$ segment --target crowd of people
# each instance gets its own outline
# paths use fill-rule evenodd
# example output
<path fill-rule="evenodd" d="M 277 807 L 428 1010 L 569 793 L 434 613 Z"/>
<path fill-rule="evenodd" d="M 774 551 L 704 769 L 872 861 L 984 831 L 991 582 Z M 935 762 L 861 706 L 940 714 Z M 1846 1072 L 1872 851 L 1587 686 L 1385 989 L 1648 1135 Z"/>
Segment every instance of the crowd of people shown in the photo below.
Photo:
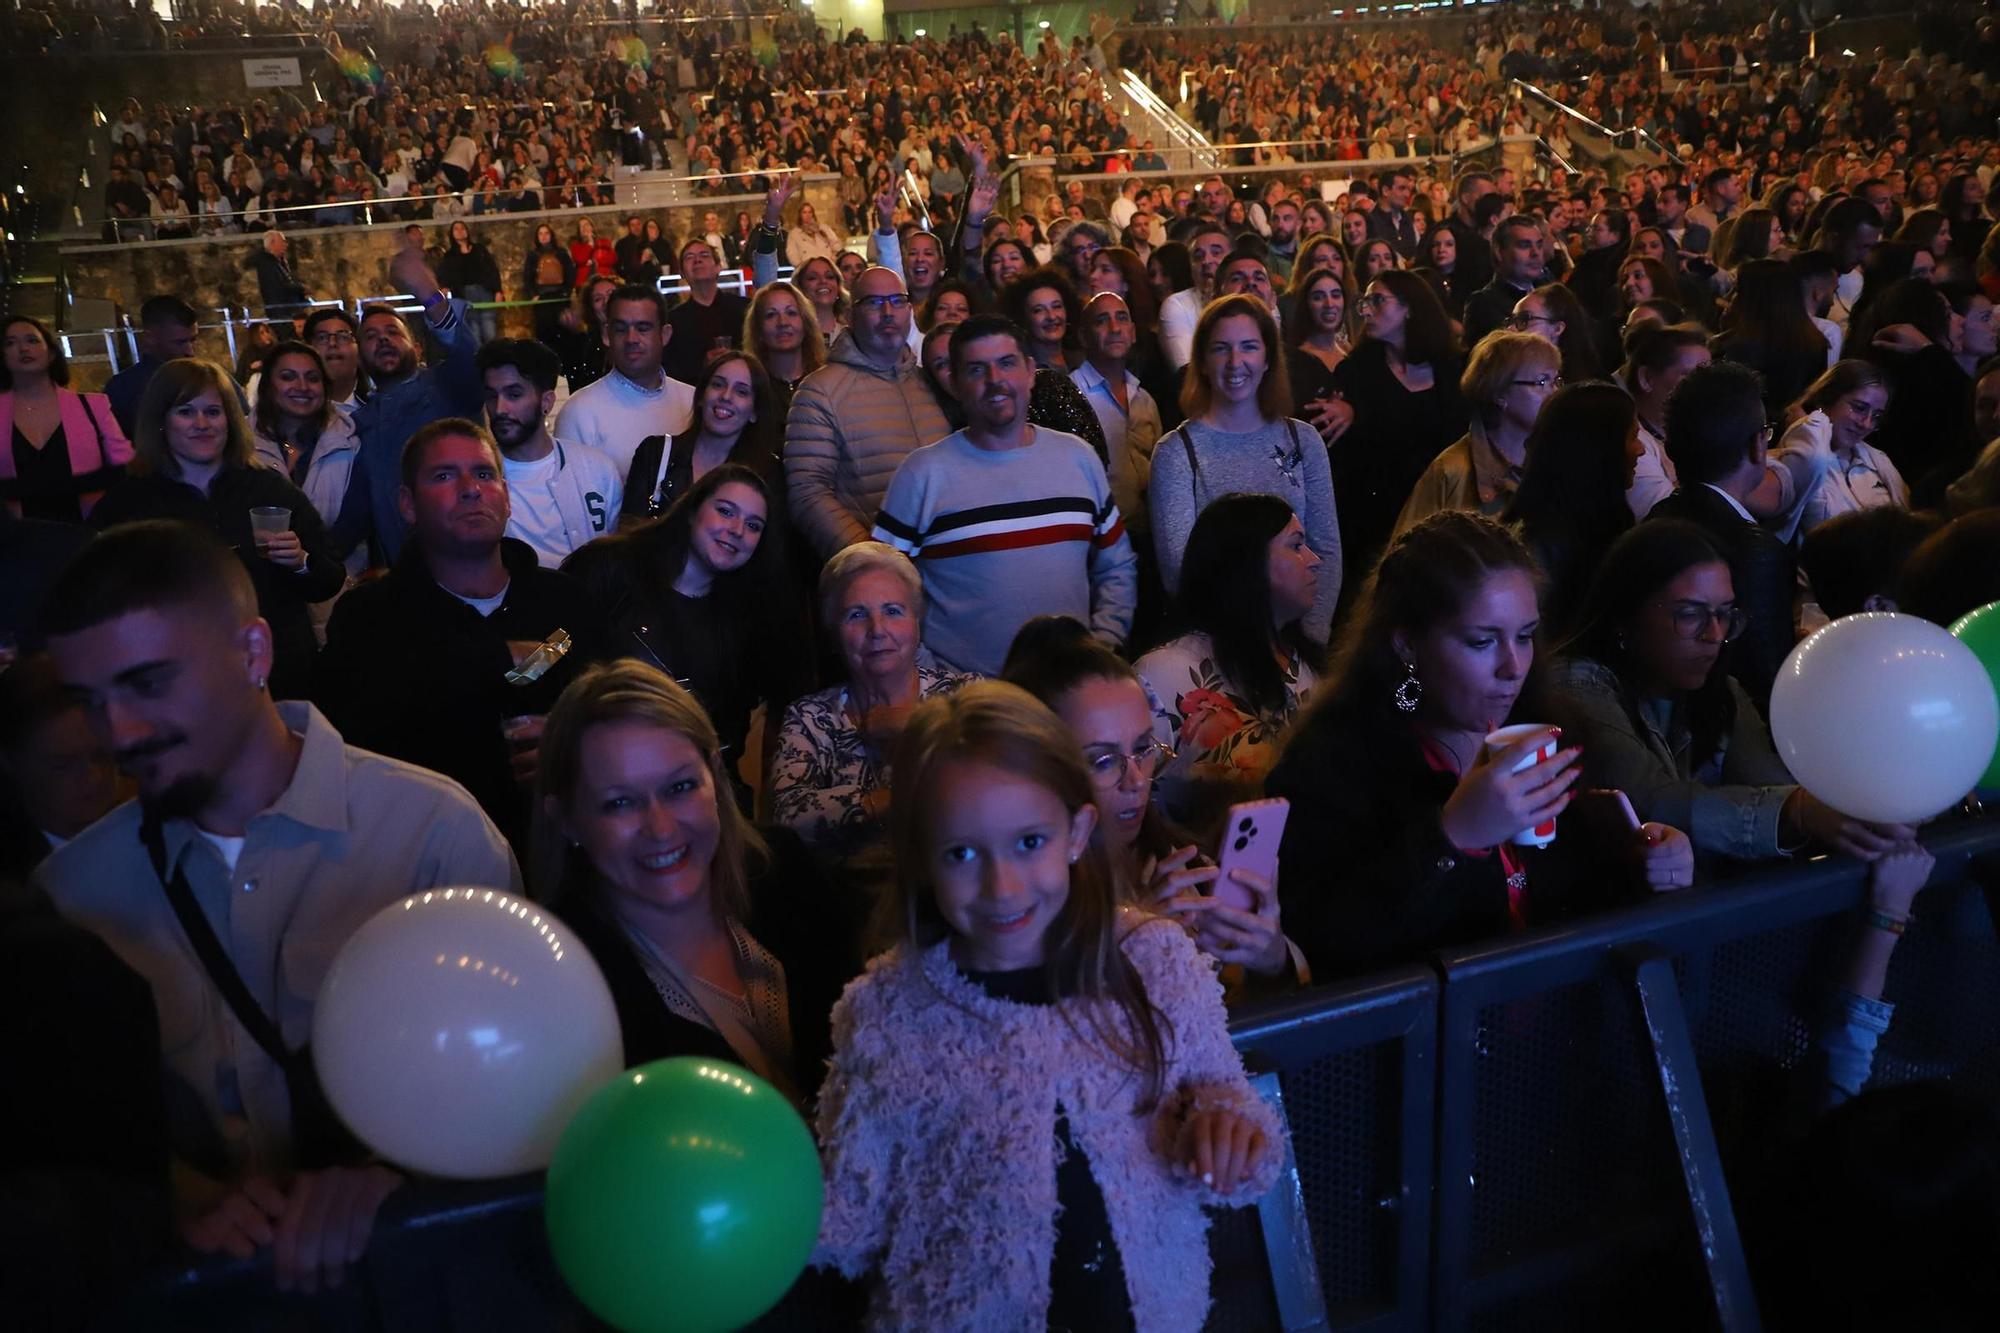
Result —
<path fill-rule="evenodd" d="M 643 222 L 579 260 L 550 233 L 548 284 L 575 302 L 533 338 L 497 336 L 466 298 L 501 274 L 461 237 L 399 249 L 388 276 L 417 309 L 313 310 L 236 368 L 192 357 L 195 311 L 169 291 L 143 308 L 143 357 L 99 394 L 75 392 L 55 335 L 28 316 L 0 322 L 0 630 L 15 645 L 0 680 L 10 938 L 40 940 L 9 983 L 91 995 L 39 1033 L 54 1065 L 121 1050 L 121 1098 L 51 1076 L 15 1112 L 57 1127 L 46 1168 L 87 1178 L 97 1204 L 35 1242 L 65 1256 L 114 1217 L 134 1242 L 38 1273 L 63 1310 L 175 1238 L 205 1253 L 270 1254 L 282 1287 L 337 1283 L 402 1178 L 346 1139 L 306 1073 L 314 992 L 343 941 L 376 909 L 434 885 L 527 890 L 577 932 L 612 986 L 630 1063 L 703 1053 L 754 1069 L 815 1119 L 829 1180 L 813 1300 L 870 1300 L 874 1327 L 1200 1328 L 1209 1303 L 1205 1205 L 1253 1201 L 1284 1158 L 1283 1132 L 1227 1042 L 1228 1008 L 1823 852 L 1866 863 L 1870 892 L 1812 1071 L 1820 1104 L 1859 1094 L 1893 1010 L 1886 963 L 1931 869 L 1915 828 L 1848 817 L 1792 779 L 1765 724 L 1774 677 L 1798 638 L 1832 617 L 1895 608 L 1944 624 L 2000 597 L 2000 387 L 1987 149 L 1932 121 L 1885 140 L 1820 141 L 1789 175 L 1731 147 L 1574 192 L 1468 168 L 1429 213 L 1409 167 L 1381 162 L 1333 204 L 1299 188 L 1125 192 L 1123 220 L 1068 216 L 1045 238 L 995 209 L 1009 125 L 964 125 L 945 148 L 967 177 L 948 231 L 906 215 L 892 181 L 863 196 L 858 241 L 803 255 L 791 177 L 776 179 L 740 248 L 757 281 L 748 299 L 719 289 L 720 241 L 687 237 L 672 256 L 690 291 L 673 303 L 625 258 L 665 259 Z M 1229 862 L 1223 839 L 1241 802 L 1288 800 L 1275 878 Z M 717 99 L 758 122 L 757 70 L 723 57 Z M 860 50 L 786 56 L 865 86 L 875 56 Z"/>

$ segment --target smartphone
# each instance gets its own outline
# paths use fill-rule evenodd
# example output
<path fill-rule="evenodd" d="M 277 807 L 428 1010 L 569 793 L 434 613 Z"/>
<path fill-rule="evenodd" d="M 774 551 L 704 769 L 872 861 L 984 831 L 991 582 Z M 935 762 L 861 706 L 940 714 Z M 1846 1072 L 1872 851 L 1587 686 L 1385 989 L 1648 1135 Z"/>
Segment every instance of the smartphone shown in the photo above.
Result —
<path fill-rule="evenodd" d="M 1220 873 L 1214 883 L 1212 896 L 1222 903 L 1246 911 L 1254 911 L 1256 903 L 1253 891 L 1231 879 L 1231 871 L 1241 868 L 1255 873 L 1274 883 L 1277 877 L 1279 849 L 1290 805 L 1286 798 L 1268 798 L 1235 804 L 1228 811 L 1218 855 Z"/>

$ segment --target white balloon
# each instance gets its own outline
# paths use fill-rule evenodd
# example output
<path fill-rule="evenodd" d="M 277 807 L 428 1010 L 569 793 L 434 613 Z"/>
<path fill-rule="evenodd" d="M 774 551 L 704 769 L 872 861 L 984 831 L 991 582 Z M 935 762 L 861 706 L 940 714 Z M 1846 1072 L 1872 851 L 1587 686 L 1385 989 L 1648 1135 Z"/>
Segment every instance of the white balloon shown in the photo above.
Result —
<path fill-rule="evenodd" d="M 1769 720 L 1778 751 L 1801 786 L 1851 818 L 1883 823 L 1927 820 L 1952 806 L 1973 789 L 1991 760 L 2000 731 L 2000 705 L 1993 682 L 1972 651 L 1943 628 L 1915 616 L 1891 613 L 1867 613 L 1840 618 L 1799 643 L 1785 662 L 1773 687 Z"/>
<path fill-rule="evenodd" d="M 508 892 L 478 888 L 445 888 L 413 895 L 378 912 L 347 941 L 333 962 L 315 1002 L 312 1050 L 317 1071 L 332 1107 L 358 1137 L 388 1160 L 419 1172 L 463 1179 L 493 1178 L 544 1168 L 576 1107 L 623 1068 L 623 1045 L 615 1007 L 598 966 L 565 925 L 543 907 Z"/>

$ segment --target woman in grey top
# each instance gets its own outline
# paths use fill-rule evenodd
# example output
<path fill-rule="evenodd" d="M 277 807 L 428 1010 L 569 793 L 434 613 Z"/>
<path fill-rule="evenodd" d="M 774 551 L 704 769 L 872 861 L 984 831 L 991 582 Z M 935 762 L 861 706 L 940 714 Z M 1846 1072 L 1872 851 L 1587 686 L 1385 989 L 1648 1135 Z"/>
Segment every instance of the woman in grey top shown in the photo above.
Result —
<path fill-rule="evenodd" d="M 1605 558 L 1586 601 L 1579 632 L 1567 645 L 1549 680 L 1551 709 L 1567 743 L 1581 747 L 1587 784 L 1624 790 L 1640 818 L 1687 830 L 1701 861 L 1769 859 L 1817 843 L 1871 862 L 1914 836 L 1912 829 L 1851 821 L 1797 785 L 1773 747 L 1764 718 L 1726 669 L 1725 646 L 1745 628 L 1725 558 L 1705 532 L 1689 522 L 1665 519 L 1645 522 L 1618 539 Z"/>
<path fill-rule="evenodd" d="M 1193 358 L 1186 370 L 1180 400 L 1188 420 L 1156 445 L 1148 501 L 1163 580 L 1170 593 L 1178 589 L 1181 560 L 1196 519 L 1211 501 L 1232 493 L 1266 494 L 1284 500 L 1300 518 L 1309 547 L 1321 560 L 1314 606 L 1302 623 L 1309 638 L 1325 641 L 1341 586 L 1341 548 L 1328 455 L 1313 427 L 1290 416 L 1291 395 L 1276 323 L 1266 305 L 1249 295 L 1219 297 L 1202 311 L 1193 339 Z"/>

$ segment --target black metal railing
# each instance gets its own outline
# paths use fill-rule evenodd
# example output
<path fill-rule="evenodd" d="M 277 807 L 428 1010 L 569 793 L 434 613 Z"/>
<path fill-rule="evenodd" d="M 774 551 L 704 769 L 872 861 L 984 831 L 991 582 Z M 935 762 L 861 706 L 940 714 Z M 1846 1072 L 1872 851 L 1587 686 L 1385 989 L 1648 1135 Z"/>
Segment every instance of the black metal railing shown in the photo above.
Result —
<path fill-rule="evenodd" d="M 1255 1006 L 1235 1016 L 1234 1038 L 1260 1090 L 1282 1106 L 1292 1130 L 1293 1170 L 1257 1208 L 1220 1215 L 1214 1231 L 1213 1333 L 1307 1329 L 1757 1330 L 1761 1325 L 1737 1218 L 1742 1199 L 1795 1127 L 1811 1079 L 1810 1038 L 1849 945 L 1866 871 L 1849 861 L 1817 860 L 1478 947 L 1444 952 L 1419 965 Z M 393 1198 L 353 1284 L 339 1301 L 284 1304 L 271 1293 L 265 1263 L 187 1262 L 145 1290 L 130 1328 L 279 1327 L 278 1311 L 335 1329 L 545 1329 L 577 1326 L 579 1316 L 548 1263 L 534 1180 L 408 1189 Z M 1948 1076 L 2000 1106 L 2000 944 L 1992 895 L 2000 895 L 2000 818 L 1943 823 L 1926 838 L 1938 864 L 1892 965 L 1888 994 L 1898 1011 L 1874 1061 L 1875 1084 Z M 792 1300 L 762 1327 L 816 1328 L 813 1303 Z"/>

